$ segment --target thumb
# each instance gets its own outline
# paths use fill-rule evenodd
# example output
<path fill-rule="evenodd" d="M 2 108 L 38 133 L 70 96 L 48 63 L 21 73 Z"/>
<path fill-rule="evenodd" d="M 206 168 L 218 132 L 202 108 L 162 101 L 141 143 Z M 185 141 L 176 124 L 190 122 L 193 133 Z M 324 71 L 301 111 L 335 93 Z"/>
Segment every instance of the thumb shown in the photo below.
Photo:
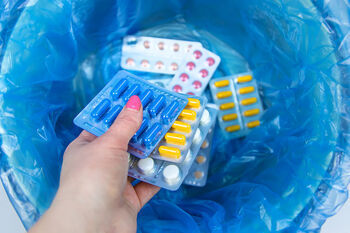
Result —
<path fill-rule="evenodd" d="M 140 99 L 138 96 L 135 95 L 130 98 L 125 107 L 118 116 L 107 132 L 97 139 L 101 142 L 101 143 L 112 149 L 127 151 L 129 142 L 132 137 L 138 130 L 141 124 L 143 115 L 142 111 L 142 107 Z"/>

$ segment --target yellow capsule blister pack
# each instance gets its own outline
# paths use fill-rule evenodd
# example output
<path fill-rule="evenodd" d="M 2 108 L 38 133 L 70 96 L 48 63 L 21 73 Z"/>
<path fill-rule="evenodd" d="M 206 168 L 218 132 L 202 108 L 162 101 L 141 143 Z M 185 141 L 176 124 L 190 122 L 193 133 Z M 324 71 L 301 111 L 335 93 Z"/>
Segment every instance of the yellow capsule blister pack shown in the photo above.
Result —
<path fill-rule="evenodd" d="M 196 131 L 201 121 L 202 116 L 205 115 L 205 107 L 207 103 L 207 99 L 204 97 L 198 97 L 192 96 L 188 98 L 188 103 L 172 126 L 170 130 L 166 134 L 163 139 L 152 153 L 151 156 L 156 159 L 168 161 L 177 163 L 181 163 L 185 158 L 192 143 L 197 143 L 199 135 L 196 134 Z"/>
<path fill-rule="evenodd" d="M 224 77 L 212 80 L 211 79 L 210 86 L 211 92 L 214 100 L 220 110 L 218 115 L 220 128 L 224 131 L 226 136 L 230 138 L 235 138 L 242 137 L 248 134 L 250 130 L 260 125 L 260 120 L 263 110 L 261 100 L 258 93 L 258 88 L 256 82 L 253 78 L 252 73 L 245 73 L 237 75 Z"/>

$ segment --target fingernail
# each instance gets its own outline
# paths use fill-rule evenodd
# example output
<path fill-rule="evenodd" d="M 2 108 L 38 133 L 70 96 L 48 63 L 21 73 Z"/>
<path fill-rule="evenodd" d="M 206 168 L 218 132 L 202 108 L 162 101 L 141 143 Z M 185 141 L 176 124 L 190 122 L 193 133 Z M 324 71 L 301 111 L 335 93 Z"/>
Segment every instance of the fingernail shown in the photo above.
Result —
<path fill-rule="evenodd" d="M 130 109 L 139 111 L 141 106 L 141 102 L 139 97 L 135 95 L 131 97 L 127 103 L 126 106 L 127 109 Z"/>

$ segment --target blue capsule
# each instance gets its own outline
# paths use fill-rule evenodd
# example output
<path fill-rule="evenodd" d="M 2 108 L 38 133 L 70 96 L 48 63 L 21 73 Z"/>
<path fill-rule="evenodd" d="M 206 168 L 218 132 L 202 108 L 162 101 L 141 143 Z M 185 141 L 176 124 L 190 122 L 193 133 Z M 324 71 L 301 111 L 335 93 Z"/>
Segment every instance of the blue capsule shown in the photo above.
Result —
<path fill-rule="evenodd" d="M 117 105 L 113 107 L 107 114 L 104 119 L 104 123 L 107 125 L 111 125 L 117 117 L 122 110 L 124 108 L 120 105 Z"/>
<path fill-rule="evenodd" d="M 149 120 L 146 118 L 144 118 L 139 129 L 135 134 L 133 137 L 133 140 L 136 141 L 141 134 L 145 131 L 149 123 Z"/>
<path fill-rule="evenodd" d="M 159 95 L 151 104 L 148 109 L 149 112 L 152 117 L 156 117 L 161 111 L 164 107 L 166 103 L 166 97 L 163 95 Z"/>
<path fill-rule="evenodd" d="M 153 91 L 149 89 L 147 89 L 147 90 L 143 92 L 140 96 L 141 103 L 142 103 L 143 108 L 144 110 L 153 98 Z"/>
<path fill-rule="evenodd" d="M 155 123 L 152 127 L 148 129 L 145 133 L 143 142 L 146 147 L 148 147 L 153 146 L 154 142 L 160 135 L 162 131 L 162 125 L 159 123 Z"/>
<path fill-rule="evenodd" d="M 93 118 L 97 120 L 101 119 L 104 114 L 109 110 L 111 103 L 111 101 L 107 99 L 105 99 L 99 103 L 94 109 L 91 113 L 91 115 Z"/>
<path fill-rule="evenodd" d="M 131 86 L 125 93 L 123 97 L 124 101 L 128 101 L 129 100 L 131 96 L 136 95 L 138 95 L 140 92 L 141 88 L 139 84 L 135 84 Z"/>
<path fill-rule="evenodd" d="M 169 105 L 165 109 L 162 113 L 161 118 L 163 122 L 163 123 L 167 124 L 171 122 L 171 120 L 173 120 L 175 113 L 176 115 L 176 110 L 179 106 L 179 102 L 175 100 L 176 101 L 174 101 Z"/>
<path fill-rule="evenodd" d="M 129 83 L 127 79 L 124 78 L 120 80 L 115 86 L 112 90 L 111 93 L 112 98 L 115 100 L 116 100 L 124 93 L 128 86 L 128 82 Z"/>

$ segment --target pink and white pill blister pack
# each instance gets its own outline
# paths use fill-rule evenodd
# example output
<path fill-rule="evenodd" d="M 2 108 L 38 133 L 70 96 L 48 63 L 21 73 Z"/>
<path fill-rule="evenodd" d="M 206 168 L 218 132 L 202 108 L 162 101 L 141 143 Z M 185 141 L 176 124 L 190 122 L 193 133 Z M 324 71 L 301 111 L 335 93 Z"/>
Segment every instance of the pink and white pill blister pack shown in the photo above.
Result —
<path fill-rule="evenodd" d="M 175 74 L 179 69 L 182 62 L 189 52 L 198 48 L 202 48 L 202 44 L 198 42 L 150 37 L 146 37 L 128 36 L 123 39 L 121 63 L 121 67 L 124 69 L 137 71 L 158 73 L 165 74 Z"/>
<path fill-rule="evenodd" d="M 202 94 L 216 70 L 221 60 L 219 56 L 202 47 L 193 48 L 192 49 L 182 62 L 178 70 L 174 76 L 168 87 L 171 90 L 180 93 L 200 96 Z"/>

